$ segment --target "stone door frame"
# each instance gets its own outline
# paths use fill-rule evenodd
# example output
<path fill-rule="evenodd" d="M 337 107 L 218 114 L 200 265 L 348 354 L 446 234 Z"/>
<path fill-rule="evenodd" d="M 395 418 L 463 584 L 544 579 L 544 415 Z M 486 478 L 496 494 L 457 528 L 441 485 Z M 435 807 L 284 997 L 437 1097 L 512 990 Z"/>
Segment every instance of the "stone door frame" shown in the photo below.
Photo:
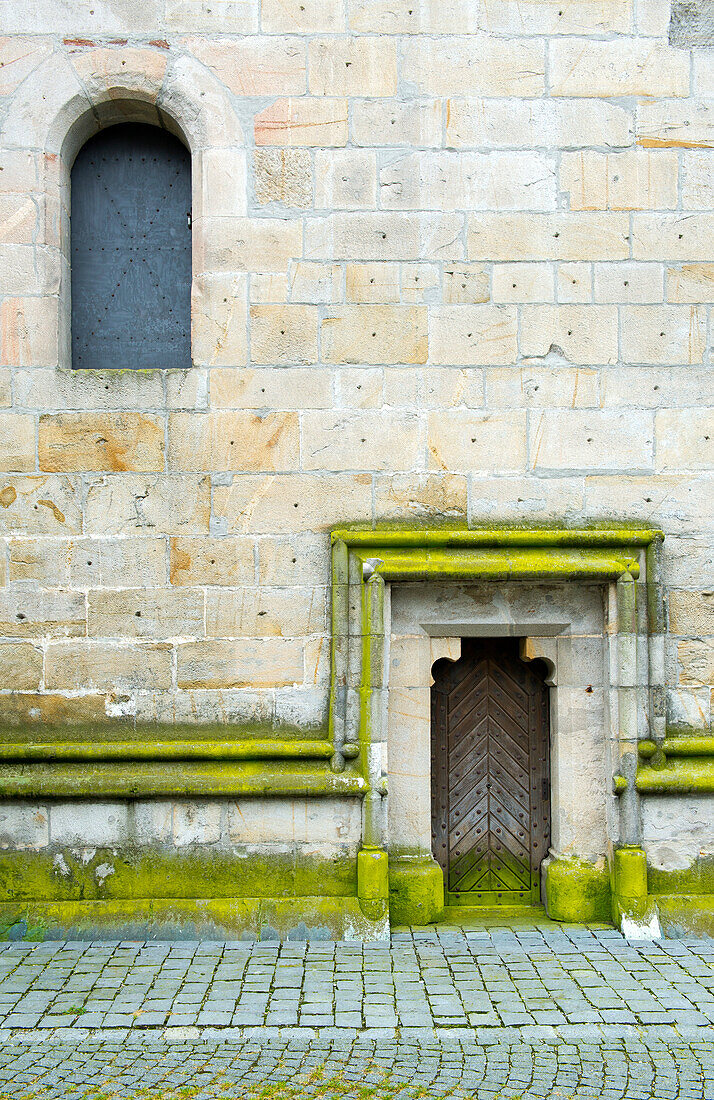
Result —
<path fill-rule="evenodd" d="M 427 581 L 569 583 L 606 586 L 609 603 L 606 673 L 616 746 L 611 779 L 619 800 L 619 818 L 609 838 L 612 848 L 641 848 L 641 817 L 635 780 L 639 740 L 664 737 L 664 616 L 660 574 L 662 532 L 638 527 L 597 529 L 441 528 L 338 529 L 332 533 L 332 627 L 330 733 L 334 748 L 333 768 L 339 772 L 350 758 L 358 757 L 365 783 L 362 848 L 377 852 L 390 848 L 390 861 L 426 859 L 419 845 L 394 847 L 387 838 L 389 693 L 390 584 Z M 554 645 L 559 631 L 552 628 L 537 642 L 530 623 L 524 630 L 524 656 L 548 659 L 555 673 Z M 432 661 L 447 654 L 456 644 L 453 628 L 434 629 Z M 517 623 L 508 629 L 516 634 Z"/>

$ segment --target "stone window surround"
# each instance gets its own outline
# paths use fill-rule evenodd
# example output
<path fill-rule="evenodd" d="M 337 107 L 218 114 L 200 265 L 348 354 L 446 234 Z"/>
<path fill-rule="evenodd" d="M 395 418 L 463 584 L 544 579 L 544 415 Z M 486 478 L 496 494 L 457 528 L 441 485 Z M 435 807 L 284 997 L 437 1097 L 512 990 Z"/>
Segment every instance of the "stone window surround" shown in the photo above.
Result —
<path fill-rule="evenodd" d="M 24 365 L 71 368 L 70 236 L 69 232 L 71 167 L 79 150 L 89 138 L 103 128 L 122 122 L 140 122 L 164 128 L 175 134 L 190 150 L 192 165 L 192 360 L 195 367 L 209 362 L 213 340 L 211 326 L 197 324 L 197 309 L 205 283 L 218 272 L 210 257 L 225 239 L 222 219 L 247 214 L 246 155 L 242 125 L 225 87 L 191 56 L 173 49 L 105 46 L 81 51 L 74 66 L 68 58 L 49 57 L 37 70 L 30 89 L 22 90 L 14 97 L 0 133 L 0 140 L 6 150 L 34 153 L 40 166 L 37 181 L 28 181 L 28 191 L 40 190 L 44 213 L 38 248 L 47 289 L 42 302 L 51 313 L 45 325 L 52 335 L 43 361 Z M 37 102 L 43 102 L 43 112 L 36 112 Z"/>

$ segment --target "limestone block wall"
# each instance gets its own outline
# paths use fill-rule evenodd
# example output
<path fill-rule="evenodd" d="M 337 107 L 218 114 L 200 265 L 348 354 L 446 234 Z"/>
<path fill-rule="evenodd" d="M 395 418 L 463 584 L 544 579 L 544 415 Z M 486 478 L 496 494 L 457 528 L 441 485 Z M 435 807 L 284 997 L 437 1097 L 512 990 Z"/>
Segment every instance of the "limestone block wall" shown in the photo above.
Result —
<path fill-rule="evenodd" d="M 714 56 L 701 26 L 688 40 L 682 4 L 672 25 L 666 0 L 94 0 L 11 0 L 3 5 L 0 81 L 0 723 L 205 722 L 319 726 L 326 720 L 329 661 L 328 530 L 343 522 L 594 523 L 624 520 L 662 527 L 670 614 L 666 654 L 668 719 L 673 727 L 709 728 L 714 670 L 714 424 L 710 313 L 714 292 Z M 169 125 L 184 136 L 193 158 L 193 369 L 160 373 L 71 371 L 69 353 L 69 171 L 73 154 L 97 127 L 123 117 Z"/>

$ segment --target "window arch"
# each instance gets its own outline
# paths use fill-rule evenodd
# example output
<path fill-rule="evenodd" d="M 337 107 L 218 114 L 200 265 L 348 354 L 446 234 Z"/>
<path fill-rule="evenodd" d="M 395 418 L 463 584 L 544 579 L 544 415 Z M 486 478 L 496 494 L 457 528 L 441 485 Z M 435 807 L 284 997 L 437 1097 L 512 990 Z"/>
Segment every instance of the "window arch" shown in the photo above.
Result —
<path fill-rule="evenodd" d="M 186 368 L 191 366 L 190 312 L 191 276 L 191 161 L 189 152 L 178 138 L 154 125 L 123 123 L 106 128 L 86 142 L 76 157 L 71 174 L 71 335 L 73 368 L 120 369 Z"/>

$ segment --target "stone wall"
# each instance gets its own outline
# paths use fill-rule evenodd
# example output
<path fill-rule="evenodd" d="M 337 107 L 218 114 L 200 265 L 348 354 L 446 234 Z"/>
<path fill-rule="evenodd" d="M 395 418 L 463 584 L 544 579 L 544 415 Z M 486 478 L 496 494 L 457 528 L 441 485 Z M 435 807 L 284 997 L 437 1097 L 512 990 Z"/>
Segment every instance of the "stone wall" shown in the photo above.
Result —
<path fill-rule="evenodd" d="M 661 0 L 12 0 L 3 5 L 0 63 L 0 723 L 8 727 L 132 722 L 244 724 L 312 728 L 326 723 L 329 673 L 329 529 L 340 523 L 395 521 L 590 525 L 624 520 L 662 528 L 670 615 L 665 665 L 669 725 L 710 729 L 714 658 L 714 426 L 710 315 L 714 292 L 714 56 L 681 30 L 691 15 Z M 75 151 L 98 126 L 124 117 L 157 122 L 180 131 L 193 155 L 193 369 L 183 372 L 71 372 L 69 360 L 69 172 Z"/>

